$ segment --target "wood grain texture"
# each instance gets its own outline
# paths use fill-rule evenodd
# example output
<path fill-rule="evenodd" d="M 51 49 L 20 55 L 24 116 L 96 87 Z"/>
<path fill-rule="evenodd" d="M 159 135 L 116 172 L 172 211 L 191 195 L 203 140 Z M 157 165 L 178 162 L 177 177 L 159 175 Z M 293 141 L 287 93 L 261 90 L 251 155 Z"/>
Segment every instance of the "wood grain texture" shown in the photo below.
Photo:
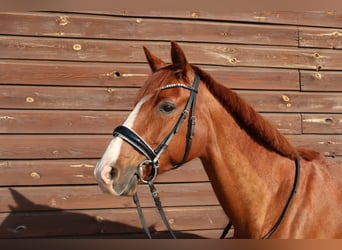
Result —
<path fill-rule="evenodd" d="M 98 159 L 75 159 L 57 160 L 51 159 L 49 160 L 0 160 L 0 168 L 1 172 L 0 179 L 1 187 L 24 186 L 70 185 L 97 185 L 93 172 Z M 194 159 L 193 161 L 186 163 L 183 167 L 176 170 L 170 171 L 162 175 L 157 176 L 156 183 L 188 183 L 205 182 L 209 181 L 206 173 L 199 159 Z M 328 154 L 328 159 L 340 164 L 342 163 L 342 156 L 336 156 L 336 154 Z"/>
<path fill-rule="evenodd" d="M 85 88 L 63 87 L 9 86 L 0 86 L 0 106 L 5 109 L 60 110 L 97 110 L 102 111 L 106 110 L 113 111 L 127 111 L 132 110 L 136 96 L 138 92 L 138 88 Z M 325 93 L 317 92 L 277 91 L 264 91 L 238 90 L 237 93 L 254 107 L 257 111 L 262 112 L 324 112 L 339 113 L 342 109 L 342 101 L 340 93 L 330 92 Z"/>
<path fill-rule="evenodd" d="M 131 17 L 101 16 L 55 13 L 0 13 L 1 24 L 0 25 L 0 34 L 29 35 L 55 37 L 75 37 L 103 39 L 115 39 L 122 40 L 126 39 L 167 41 L 174 40 L 180 41 L 232 43 L 270 45 L 296 46 L 298 43 L 298 36 L 296 27 L 292 27 L 265 25 L 242 24 L 229 22 L 217 22 L 162 19 Z M 166 29 L 169 32 L 159 32 Z"/>
<path fill-rule="evenodd" d="M 2 135 L 0 138 L 0 159 L 67 159 L 100 158 L 111 139 L 111 135 Z M 287 135 L 287 137 L 291 139 L 295 145 L 308 147 L 325 154 L 327 152 L 333 153 L 340 156 L 342 155 L 342 149 L 341 145 L 342 141 L 342 135 Z"/>
<path fill-rule="evenodd" d="M 200 19 L 216 20 L 245 22 L 249 23 L 251 22 L 261 24 L 269 23 L 274 24 L 286 24 L 312 26 L 331 27 L 342 27 L 342 12 L 338 11 L 238 11 L 234 10 L 220 13 L 202 10 L 198 11 L 198 10 L 170 11 L 166 11 L 161 14 L 160 12 L 151 10 L 147 11 L 125 11 L 96 12 L 100 14 L 114 14 L 120 16 L 141 16 L 152 17 L 175 18 L 183 18 L 195 20 Z"/>
<path fill-rule="evenodd" d="M 342 115 L 340 114 L 302 114 L 303 133 L 322 134 L 342 134 Z"/>
<path fill-rule="evenodd" d="M 328 72 L 322 71 L 300 71 L 301 78 L 300 83 L 301 81 L 301 90 L 304 91 L 316 91 L 323 92 L 330 91 L 337 92 L 335 91 L 342 92 L 342 83 L 341 85 L 342 77 L 342 72 L 340 71 L 326 71 Z"/>
<path fill-rule="evenodd" d="M 145 238 L 137 213 L 131 198 L 113 197 L 103 194 L 96 183 L 93 173 L 96 164 L 112 137 L 112 130 L 124 121 L 133 107 L 136 94 L 151 72 L 146 62 L 142 46 L 147 47 L 166 62 L 170 62 L 170 40 L 177 40 L 184 50 L 190 62 L 210 73 L 217 81 L 234 90 L 283 133 L 294 145 L 307 147 L 318 151 L 332 161 L 342 164 L 342 97 L 342 54 L 341 45 L 342 13 L 334 11 L 254 11 L 215 13 L 204 11 L 164 11 L 152 11 L 76 12 L 61 13 L 53 12 L 0 13 L 0 232 L 0 238 L 36 238 L 52 237 L 75 238 Z M 219 205 L 207 175 L 199 159 L 195 159 L 180 168 L 157 177 L 156 183 L 172 227 L 179 238 L 218 238 L 228 219 Z M 155 238 L 169 238 L 155 208 L 147 187 L 141 184 L 138 189 L 148 224 Z"/>
<path fill-rule="evenodd" d="M 1 53 L 0 58 L 5 59 L 15 59 L 55 60 L 78 61 L 107 62 L 120 62 L 141 63 L 146 61 L 142 50 L 142 45 L 148 47 L 162 58 L 169 60 L 170 48 L 169 42 L 153 42 L 104 40 L 80 39 L 42 38 L 30 37 L 0 36 L 0 48 L 3 52 Z M 179 43 L 187 54 L 189 61 L 195 64 L 202 64 L 230 66 L 261 67 L 282 68 L 295 69 L 293 68 L 318 70 L 337 70 L 342 68 L 342 51 L 333 51 L 326 49 L 315 49 L 266 46 L 223 44 L 191 43 Z"/>
<path fill-rule="evenodd" d="M 72 86 L 119 87 L 141 87 L 144 83 L 151 72 L 147 64 L 109 63 L 62 62 L 20 61 L 4 60 L 0 62 L 0 84 L 9 85 L 25 85 Z M 269 90 L 275 89 L 284 90 L 300 90 L 298 70 L 259 68 L 249 68 L 210 66 L 203 65 L 202 68 L 210 73 L 216 80 L 230 88 Z"/>
<path fill-rule="evenodd" d="M 0 110 L 0 134 L 111 134 L 115 127 L 123 123 L 126 119 L 130 111 L 87 111 L 53 110 Z M 267 113 L 263 116 L 277 127 L 282 133 L 291 134 L 297 134 L 301 133 L 301 117 L 297 114 L 277 114 Z"/>
<path fill-rule="evenodd" d="M 301 28 L 299 32 L 299 45 L 302 47 L 328 48 L 335 49 L 342 49 L 342 29 L 329 29 L 315 28 L 317 29 L 309 28 Z"/>
<path fill-rule="evenodd" d="M 287 136 L 291 142 L 295 145 L 315 150 L 319 152 L 325 156 L 330 157 L 342 156 L 342 135 L 340 134 L 337 134 L 333 135 L 307 135 L 295 136 L 291 135 Z"/>
<path fill-rule="evenodd" d="M 130 111 L 73 111 L 67 110 L 63 111 L 55 110 L 57 111 L 47 110 L 0 110 L 0 133 L 13 134 L 111 134 L 115 127 L 123 123 L 126 119 Z"/>
<path fill-rule="evenodd" d="M 8 188 L 12 186 L 32 186 L 63 185 L 96 185 L 97 183 L 94 176 L 94 169 L 99 158 L 94 159 L 66 159 L 34 160 L 0 160 L 0 170 L 2 174 L 0 176 L 0 186 Z M 208 178 L 204 169 L 199 159 L 194 159 L 194 160 L 175 170 L 166 173 L 162 175 L 157 176 L 156 183 L 182 183 L 207 182 Z"/>

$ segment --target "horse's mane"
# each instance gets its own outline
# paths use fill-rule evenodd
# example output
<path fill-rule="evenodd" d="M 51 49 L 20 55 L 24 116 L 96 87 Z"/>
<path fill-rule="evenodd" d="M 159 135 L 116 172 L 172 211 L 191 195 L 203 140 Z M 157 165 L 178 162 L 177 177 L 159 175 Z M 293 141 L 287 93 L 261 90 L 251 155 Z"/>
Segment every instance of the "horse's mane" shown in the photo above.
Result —
<path fill-rule="evenodd" d="M 288 158 L 293 159 L 300 156 L 307 160 L 312 160 L 320 155 L 318 152 L 301 148 L 297 148 L 291 145 L 289 141 L 271 124 L 258 113 L 245 101 L 236 93 L 230 89 L 218 83 L 207 73 L 196 66 L 192 66 L 194 70 L 205 84 L 208 89 L 221 104 L 233 117 L 239 125 L 242 128 L 256 141 L 268 149 Z"/>

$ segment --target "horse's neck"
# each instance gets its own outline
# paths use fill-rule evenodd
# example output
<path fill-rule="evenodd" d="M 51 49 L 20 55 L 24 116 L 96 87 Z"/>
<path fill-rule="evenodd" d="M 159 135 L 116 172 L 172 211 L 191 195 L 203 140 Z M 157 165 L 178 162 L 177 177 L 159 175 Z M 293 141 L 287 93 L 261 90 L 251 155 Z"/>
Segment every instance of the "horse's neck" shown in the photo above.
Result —
<path fill-rule="evenodd" d="M 219 112 L 216 114 L 212 114 L 208 142 L 206 153 L 201 158 L 202 162 L 211 181 L 216 194 L 223 208 L 232 222 L 234 226 L 237 237 L 261 237 L 268 232 L 276 221 L 282 210 L 292 187 L 293 179 L 293 168 L 291 168 L 291 161 L 273 152 L 269 151 L 254 141 L 245 131 L 241 129 L 230 115 L 223 116 L 224 110 L 220 110 L 216 108 L 216 110 L 210 112 Z M 215 117 L 220 118 L 215 121 Z"/>

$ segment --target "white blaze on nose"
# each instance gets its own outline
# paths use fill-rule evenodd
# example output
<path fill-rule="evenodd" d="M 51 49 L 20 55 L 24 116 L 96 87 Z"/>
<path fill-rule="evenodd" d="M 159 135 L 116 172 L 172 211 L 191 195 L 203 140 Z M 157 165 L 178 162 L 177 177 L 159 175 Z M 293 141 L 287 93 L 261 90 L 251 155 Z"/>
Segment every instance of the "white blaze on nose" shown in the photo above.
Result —
<path fill-rule="evenodd" d="M 126 120 L 123 125 L 129 128 L 132 128 L 135 120 L 140 110 L 142 105 L 147 101 L 148 97 L 145 97 L 141 99 L 137 104 Z"/>
<path fill-rule="evenodd" d="M 107 185 L 110 177 L 110 174 L 111 166 L 114 166 L 120 154 L 120 152 L 123 140 L 119 137 L 114 137 L 109 144 L 101 159 L 98 163 L 94 171 L 94 174 L 98 181 L 100 181 L 105 182 Z M 143 104 L 147 101 L 148 97 L 143 97 L 137 104 L 126 120 L 123 125 L 127 127 L 132 129 L 135 120 Z"/>

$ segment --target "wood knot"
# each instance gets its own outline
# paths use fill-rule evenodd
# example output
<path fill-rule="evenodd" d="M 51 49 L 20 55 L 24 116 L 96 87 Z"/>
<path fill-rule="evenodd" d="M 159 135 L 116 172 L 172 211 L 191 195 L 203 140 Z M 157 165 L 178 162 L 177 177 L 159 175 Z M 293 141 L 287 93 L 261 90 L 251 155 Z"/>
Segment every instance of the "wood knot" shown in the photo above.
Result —
<path fill-rule="evenodd" d="M 96 215 L 95 218 L 96 221 L 100 223 L 102 223 L 104 220 L 105 219 L 101 216 Z"/>
<path fill-rule="evenodd" d="M 40 179 L 41 177 L 41 175 L 39 173 L 35 172 L 31 172 L 30 175 L 33 179 Z"/>
<path fill-rule="evenodd" d="M 106 77 L 113 78 L 118 78 L 122 76 L 122 74 L 118 71 L 114 71 L 109 73 L 108 74 L 107 72 Z"/>
<path fill-rule="evenodd" d="M 60 17 L 56 19 L 57 24 L 59 24 L 61 26 L 65 26 L 69 24 L 70 22 L 69 17 L 65 16 L 60 16 Z"/>
<path fill-rule="evenodd" d="M 281 97 L 284 102 L 289 102 L 290 101 L 290 97 L 289 97 L 286 95 L 282 95 Z"/>
<path fill-rule="evenodd" d="M 70 200 L 71 195 L 70 194 L 66 194 L 66 195 L 61 197 L 62 200 L 67 201 L 69 198 Z"/>
<path fill-rule="evenodd" d="M 323 152 L 324 156 L 334 158 L 336 157 L 336 152 L 324 152 L 324 154 Z"/>
<path fill-rule="evenodd" d="M 230 35 L 229 32 L 221 32 L 220 35 L 223 36 L 229 36 Z"/>
<path fill-rule="evenodd" d="M 338 31 L 336 31 L 332 33 L 331 36 L 335 38 L 337 38 L 341 36 L 342 36 L 342 33 Z"/>
<path fill-rule="evenodd" d="M 24 231 L 28 229 L 26 225 L 20 225 L 16 227 L 14 231 L 17 233 L 22 232 L 20 231 Z"/>
<path fill-rule="evenodd" d="M 325 122 L 325 123 L 329 124 L 333 124 L 334 123 L 334 119 L 330 117 L 329 117 L 324 120 Z"/>
<path fill-rule="evenodd" d="M 322 56 L 320 54 L 316 52 L 316 53 L 313 54 L 313 57 L 316 58 L 320 58 Z"/>
<path fill-rule="evenodd" d="M 26 102 L 31 103 L 32 103 L 36 100 L 32 97 L 26 97 Z"/>
<path fill-rule="evenodd" d="M 14 117 L 6 116 L 0 116 L 0 120 L 5 120 L 6 121 L 16 119 Z"/>
<path fill-rule="evenodd" d="M 317 79 L 322 79 L 322 74 L 321 74 L 317 72 L 318 73 L 314 73 L 313 76 Z"/>
<path fill-rule="evenodd" d="M 316 70 L 319 71 L 320 71 L 324 68 L 323 67 L 322 65 L 317 65 L 317 66 Z"/>
<path fill-rule="evenodd" d="M 235 64 L 239 62 L 238 61 L 237 58 L 233 57 L 235 58 L 230 58 L 229 61 L 231 64 Z"/>
<path fill-rule="evenodd" d="M 114 93 L 115 91 L 115 89 L 111 88 L 107 88 L 106 92 L 109 93 Z"/>
<path fill-rule="evenodd" d="M 191 15 L 192 18 L 199 18 L 200 14 L 201 13 L 194 11 L 196 12 L 192 12 Z"/>
<path fill-rule="evenodd" d="M 82 48 L 81 44 L 74 44 L 73 46 L 73 50 L 78 51 L 80 51 Z"/>
<path fill-rule="evenodd" d="M 291 108 L 292 106 L 293 105 L 289 102 L 291 101 L 290 97 L 286 95 L 282 95 L 281 98 L 286 104 L 285 103 L 286 108 Z"/>

